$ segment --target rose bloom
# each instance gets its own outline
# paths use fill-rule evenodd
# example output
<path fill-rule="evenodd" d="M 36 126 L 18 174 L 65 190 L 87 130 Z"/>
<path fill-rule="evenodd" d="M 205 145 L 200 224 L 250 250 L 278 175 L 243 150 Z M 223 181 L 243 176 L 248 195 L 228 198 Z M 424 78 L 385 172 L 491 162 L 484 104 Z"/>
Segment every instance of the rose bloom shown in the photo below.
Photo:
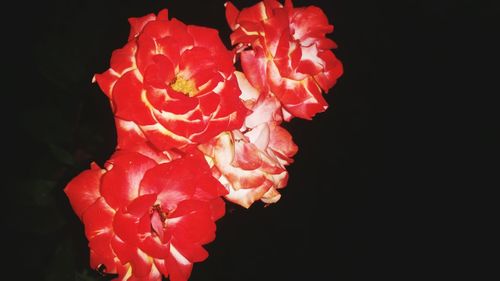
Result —
<path fill-rule="evenodd" d="M 183 281 L 188 279 L 194 263 L 202 261 L 209 255 L 201 245 L 211 242 L 215 237 L 216 226 L 214 222 L 224 215 L 224 203 L 220 196 L 227 193 L 224 187 L 211 175 L 211 171 L 199 150 L 190 152 L 179 159 L 167 163 L 159 164 L 147 157 L 136 152 L 118 151 L 107 162 L 104 169 L 99 168 L 96 164 L 76 177 L 66 186 L 65 191 L 75 212 L 85 225 L 85 233 L 89 242 L 91 267 L 110 273 L 117 273 L 118 277 L 113 280 L 132 281 L 160 281 L 163 275 L 173 281 Z"/>
<path fill-rule="evenodd" d="M 245 74 L 254 87 L 263 92 L 270 91 L 278 98 L 284 107 L 283 114 L 286 120 L 296 117 L 311 119 L 316 113 L 325 111 L 328 105 L 322 96 L 322 91 L 327 92 L 335 84 L 337 79 L 342 75 L 343 69 L 342 65 L 330 49 L 335 48 L 336 44 L 324 35 L 333 31 L 333 25 L 329 24 L 327 18 L 320 8 L 312 6 L 302 8 L 293 8 L 291 0 L 285 0 L 285 6 L 274 0 L 267 0 L 240 11 L 229 1 L 226 5 L 226 17 L 229 25 L 233 31 L 231 39 L 233 45 L 237 45 L 241 55 L 241 64 Z M 245 50 L 249 45 L 251 49 Z"/>
<path fill-rule="evenodd" d="M 162 10 L 157 16 L 150 14 L 143 17 L 130 19 L 131 29 L 128 42 L 123 48 L 115 50 L 111 56 L 111 68 L 101 74 L 96 74 L 94 78 L 106 95 L 110 98 L 113 111 L 117 119 L 118 130 L 137 131 L 156 149 L 163 151 L 171 149 L 185 149 L 190 145 L 204 142 L 224 131 L 236 129 L 241 127 L 246 110 L 239 98 L 240 92 L 234 74 L 233 53 L 227 50 L 219 38 L 217 30 L 193 25 L 187 25 L 174 18 L 169 21 L 167 10 Z M 127 129 L 119 128 L 126 123 Z"/>
<path fill-rule="evenodd" d="M 198 146 L 206 155 L 208 160 L 212 167 L 214 175 L 230 192 L 225 198 L 244 207 L 249 208 L 255 201 L 260 200 L 268 204 L 277 202 L 281 196 L 278 190 L 286 186 L 288 179 L 288 173 L 285 167 L 293 162 L 292 158 L 298 149 L 292 140 L 292 136 L 283 128 L 279 124 L 282 120 L 279 102 L 272 96 L 260 93 L 248 83 L 244 75 L 240 72 L 236 72 L 242 93 L 242 98 L 251 111 L 245 119 L 245 125 L 239 130 L 228 131 L 221 134 L 208 143 Z"/>

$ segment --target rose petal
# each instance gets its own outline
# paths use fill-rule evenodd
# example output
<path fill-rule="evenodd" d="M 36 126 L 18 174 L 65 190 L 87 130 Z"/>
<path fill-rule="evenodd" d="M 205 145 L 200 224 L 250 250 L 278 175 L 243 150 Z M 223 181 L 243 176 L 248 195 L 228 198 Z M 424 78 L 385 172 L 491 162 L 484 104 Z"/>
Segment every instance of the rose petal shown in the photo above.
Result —
<path fill-rule="evenodd" d="M 162 207 L 171 210 L 175 209 L 178 203 L 190 198 L 194 193 L 196 185 L 196 175 L 197 163 L 190 161 L 192 159 L 186 158 L 181 158 L 171 162 L 162 164 L 148 171 L 145 175 L 140 185 L 140 194 L 158 194 L 158 200 L 162 202 Z"/>
<path fill-rule="evenodd" d="M 144 175 L 149 169 L 153 168 L 156 164 L 153 160 L 138 153 L 126 151 L 120 151 L 115 153 L 107 163 L 108 172 L 102 177 L 101 192 L 102 196 L 105 198 L 107 203 L 115 209 L 124 207 L 138 197 L 139 193 L 139 185 Z"/>
<path fill-rule="evenodd" d="M 110 64 L 110 68 L 116 73 L 120 76 L 127 72 L 136 68 L 135 56 L 134 55 L 137 49 L 137 45 L 135 41 L 131 41 L 133 42 L 128 42 L 125 46 L 119 49 L 114 50 L 111 57 Z"/>
<path fill-rule="evenodd" d="M 271 149 L 283 158 L 291 162 L 293 161 L 292 157 L 296 154 L 298 150 L 298 146 L 293 142 L 291 134 L 287 130 L 280 126 L 272 122 L 269 127 L 270 129 L 270 137 L 269 148 Z"/>
<path fill-rule="evenodd" d="M 193 264 L 186 259 L 173 245 L 170 248 L 170 254 L 166 260 L 166 266 L 168 271 L 170 275 L 170 279 L 173 281 L 186 281 L 188 280 L 192 270 Z"/>
<path fill-rule="evenodd" d="M 263 150 L 267 149 L 270 139 L 270 131 L 268 123 L 263 123 L 258 126 L 247 132 L 245 135 L 249 140 L 249 142 L 255 145 L 258 149 Z"/>
<path fill-rule="evenodd" d="M 208 256 L 208 252 L 198 243 L 194 243 L 190 241 L 185 241 L 185 239 L 181 236 L 177 236 L 171 240 L 173 241 L 171 242 L 184 257 L 191 262 L 200 262 L 205 260 Z"/>
<path fill-rule="evenodd" d="M 113 251 L 120 260 L 122 264 L 128 263 L 130 261 L 135 250 L 134 246 L 130 244 L 125 242 L 121 239 L 118 236 L 114 235 L 110 242 Z"/>
<path fill-rule="evenodd" d="M 115 112 L 116 116 L 122 119 L 133 121 L 141 125 L 153 124 L 155 121 L 152 116 L 149 106 L 144 100 L 143 96 L 143 89 L 142 84 L 134 72 L 130 71 L 123 75 L 116 83 L 113 88 L 113 99 L 115 106 Z"/>
<path fill-rule="evenodd" d="M 271 181 L 265 180 L 262 185 L 252 188 L 242 188 L 237 190 L 231 189 L 228 195 L 225 196 L 226 199 L 232 202 L 240 205 L 248 209 L 253 203 L 261 198 L 269 189 L 272 185 Z"/>
<path fill-rule="evenodd" d="M 240 56 L 241 62 L 242 67 L 246 77 L 250 82 L 258 91 L 263 92 L 267 92 L 267 84 L 265 80 L 267 76 L 267 63 L 264 55 L 264 51 L 260 48 L 254 48 L 254 50 L 250 50 L 242 52 Z"/>
<path fill-rule="evenodd" d="M 175 71 L 174 66 L 170 60 L 166 57 L 162 55 L 157 55 L 152 58 L 155 63 L 148 66 L 144 75 L 144 87 L 151 85 L 154 87 L 162 89 L 167 87 L 170 82 L 174 79 L 175 75 Z"/>
<path fill-rule="evenodd" d="M 76 177 L 71 180 L 67 185 L 64 190 L 70 201 L 72 207 L 76 214 L 82 219 L 84 212 L 94 203 L 95 203 L 100 196 L 99 188 L 102 176 L 105 171 L 97 166 L 97 164 L 93 163 L 91 165 L 91 169 L 84 171 Z"/>
<path fill-rule="evenodd" d="M 139 278 L 143 278 L 149 276 L 151 272 L 152 268 L 153 265 L 152 260 L 148 255 L 141 250 L 137 248 L 131 260 L 132 269 L 132 273 L 135 277 Z"/>
<path fill-rule="evenodd" d="M 98 235 L 112 231 L 112 223 L 115 212 L 105 201 L 103 197 L 100 197 L 95 203 L 91 205 L 83 215 L 83 222 L 85 226 L 85 232 L 86 236 L 89 240 Z"/>
<path fill-rule="evenodd" d="M 152 13 L 145 16 L 136 18 L 132 17 L 127 20 L 129 21 L 131 28 L 130 33 L 128 39 L 129 42 L 131 40 L 138 36 L 143 29 L 144 27 L 147 23 L 156 19 L 156 16 Z"/>
<path fill-rule="evenodd" d="M 112 97 L 113 88 L 115 84 L 119 77 L 117 73 L 115 73 L 112 69 L 108 69 L 108 70 L 101 74 L 95 74 L 93 78 L 93 82 L 97 82 L 101 90 L 110 98 Z"/>
<path fill-rule="evenodd" d="M 326 93 L 330 88 L 334 86 L 337 80 L 343 73 L 343 65 L 335 56 L 332 51 L 326 51 L 318 54 L 325 62 L 326 66 L 325 67 L 325 71 L 318 74 L 314 77 L 316 81 Z"/>
<path fill-rule="evenodd" d="M 217 66 L 217 69 L 228 75 L 235 69 L 232 62 L 233 52 L 228 51 L 225 46 L 222 42 L 216 29 L 193 25 L 189 25 L 187 28 L 189 34 L 191 34 L 194 40 L 194 45 L 197 47 L 202 47 L 208 50 L 213 58 Z"/>
<path fill-rule="evenodd" d="M 182 149 L 193 143 L 191 140 L 185 137 L 177 135 L 172 132 L 168 130 L 160 124 L 155 124 L 153 125 L 145 126 L 141 126 L 141 129 L 150 142 L 159 150 L 168 150 L 174 148 L 178 148 Z"/>
<path fill-rule="evenodd" d="M 150 141 L 146 137 L 139 127 L 133 122 L 115 118 L 115 124 L 117 132 L 117 145 L 116 149 L 119 150 L 135 151 L 153 160 L 158 163 L 168 162 L 172 160 L 180 157 L 180 155 L 173 151 L 160 151 L 154 147 Z"/>

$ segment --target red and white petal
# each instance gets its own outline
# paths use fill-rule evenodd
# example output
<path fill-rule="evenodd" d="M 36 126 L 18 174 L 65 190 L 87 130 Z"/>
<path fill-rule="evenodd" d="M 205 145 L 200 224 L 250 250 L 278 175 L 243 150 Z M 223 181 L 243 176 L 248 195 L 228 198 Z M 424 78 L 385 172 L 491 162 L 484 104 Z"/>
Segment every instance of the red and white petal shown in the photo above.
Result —
<path fill-rule="evenodd" d="M 208 257 L 208 253 L 200 244 L 195 242 L 187 241 L 181 236 L 175 236 L 171 241 L 172 245 L 175 245 L 176 249 L 188 260 L 193 263 L 198 262 L 204 261 Z"/>
<path fill-rule="evenodd" d="M 165 112 L 177 115 L 181 115 L 188 119 L 193 112 L 199 104 L 197 98 L 192 98 L 180 92 L 175 91 L 170 86 L 165 89 L 160 89 L 152 87 L 146 87 L 146 94 L 148 101 L 154 108 L 154 112 L 157 118 L 161 118 L 161 114 Z"/>
<path fill-rule="evenodd" d="M 155 124 L 151 111 L 150 106 L 144 98 L 143 95 L 143 86 L 136 73 L 131 71 L 123 75 L 116 83 L 113 88 L 113 99 L 115 107 L 115 112 L 116 116 L 122 119 L 135 122 L 140 125 Z"/>
<path fill-rule="evenodd" d="M 67 185 L 64 190 L 70 201 L 71 205 L 73 209 L 80 219 L 82 219 L 84 213 L 92 204 L 96 202 L 101 195 L 99 189 L 101 182 L 101 178 L 105 171 L 105 170 L 100 168 L 97 164 L 93 163 L 91 165 L 91 169 L 84 171 L 76 177 L 71 180 Z"/>
<path fill-rule="evenodd" d="M 187 243 L 194 242 L 201 244 L 204 244 L 213 241 L 215 238 L 215 224 L 212 220 L 212 216 L 209 202 L 207 202 L 196 200 L 186 200 L 179 203 L 176 210 L 171 214 L 169 216 L 166 221 L 167 227 L 174 237 L 179 237 Z"/>
<path fill-rule="evenodd" d="M 281 198 L 281 194 L 273 187 L 272 187 L 261 197 L 261 201 L 267 204 L 277 203 L 276 202 Z"/>
<path fill-rule="evenodd" d="M 137 50 L 135 54 L 135 57 L 137 68 L 141 74 L 144 74 L 149 66 L 154 63 L 153 61 L 153 57 L 158 54 L 156 46 L 157 46 L 155 40 L 148 36 L 140 36 L 137 40 Z"/>
<path fill-rule="evenodd" d="M 131 275 L 130 278 L 126 279 L 126 281 L 162 281 L 162 273 L 158 270 L 154 264 L 151 267 L 149 274 L 148 274 L 144 276 L 138 277 L 134 275 Z"/>
<path fill-rule="evenodd" d="M 240 56 L 241 62 L 242 67 L 246 77 L 250 82 L 258 91 L 262 92 L 266 92 L 268 87 L 267 86 L 266 78 L 267 76 L 267 61 L 264 54 L 264 50 L 261 48 L 255 48 L 252 50 L 243 51 Z"/>
<path fill-rule="evenodd" d="M 190 139 L 182 136 L 177 135 L 167 129 L 158 123 L 153 125 L 141 126 L 140 127 L 144 134 L 148 139 L 157 149 L 162 150 L 168 150 L 174 148 L 183 148 L 194 143 Z"/>
<path fill-rule="evenodd" d="M 116 255 L 122 264 L 129 263 L 135 251 L 135 246 L 131 244 L 127 243 L 117 236 L 115 235 L 114 234 L 110 242 L 111 247 L 113 251 Z"/>
<path fill-rule="evenodd" d="M 151 235 L 147 235 L 139 244 L 139 248 L 150 256 L 156 259 L 165 259 L 167 256 L 170 249 L 169 250 L 170 244 L 168 243 L 163 243 L 160 239 L 159 237 L 155 237 Z"/>
<path fill-rule="evenodd" d="M 298 150 L 298 146 L 293 142 L 291 134 L 284 128 L 280 126 L 275 123 L 271 123 L 269 126 L 270 130 L 270 137 L 269 148 L 273 150 L 280 158 L 284 158 L 290 163 L 294 160 L 290 159 L 296 154 Z"/>
<path fill-rule="evenodd" d="M 156 88 L 162 89 L 166 88 L 169 84 L 175 77 L 175 67 L 172 63 L 166 56 L 162 55 L 155 55 L 153 58 L 154 64 L 149 65 L 146 70 L 144 74 L 144 87 L 148 87 L 150 85 Z"/>
<path fill-rule="evenodd" d="M 129 41 L 137 37 L 142 31 L 144 27 L 147 23 L 156 19 L 155 15 L 151 13 L 145 16 L 136 18 L 133 17 L 128 19 L 129 22 L 131 27 L 130 33 L 128 38 L 128 42 Z"/>
<path fill-rule="evenodd" d="M 264 174 L 260 171 L 256 169 L 250 170 L 246 170 L 238 168 L 233 165 L 235 154 L 234 142 L 230 133 L 224 133 L 219 136 L 217 142 L 214 147 L 214 162 L 219 170 L 227 179 L 235 190 L 242 188 L 249 188 L 262 185 L 266 179 Z"/>
<path fill-rule="evenodd" d="M 193 162 L 188 158 L 180 158 L 180 159 L 167 163 L 159 165 L 146 173 L 140 185 L 140 194 L 157 194 L 159 202 L 162 202 L 162 207 L 171 210 L 175 209 L 180 202 L 190 198 L 194 194 L 197 182 L 196 181 L 197 162 Z"/>
<path fill-rule="evenodd" d="M 225 201 L 220 198 L 214 198 L 214 199 L 210 201 L 210 205 L 212 217 L 213 222 L 214 221 L 216 221 L 221 218 L 225 215 Z M 225 190 L 226 192 L 222 195 L 225 195 L 229 193 L 227 192 L 229 191 Z"/>
<path fill-rule="evenodd" d="M 99 267 L 99 264 L 102 264 L 106 267 L 102 270 L 107 273 L 112 273 L 116 272 L 117 257 L 113 250 L 111 246 L 112 233 L 106 232 L 95 236 L 91 239 L 89 239 L 89 243 L 88 245 L 92 253 L 91 258 L 91 266 L 96 269 Z"/>
<path fill-rule="evenodd" d="M 234 144 L 234 152 L 233 161 L 230 163 L 233 167 L 245 170 L 255 170 L 261 167 L 262 161 L 259 151 L 255 145 L 247 142 L 243 140 L 237 140 Z"/>
<path fill-rule="evenodd" d="M 321 72 L 314 76 L 315 80 L 323 90 L 323 91 L 327 92 L 330 88 L 334 86 L 337 80 L 343 73 L 343 65 L 335 56 L 331 51 L 320 52 L 319 55 L 325 62 L 325 71 Z"/>
<path fill-rule="evenodd" d="M 314 75 L 322 71 L 325 67 L 325 63 L 322 58 L 318 56 L 318 50 L 316 45 L 312 45 L 308 47 L 301 47 L 302 52 L 300 53 L 302 54 L 300 62 L 298 66 L 297 71 L 305 74 Z"/>
<path fill-rule="evenodd" d="M 258 3 L 250 7 L 242 9 L 239 14 L 238 17 L 238 22 L 259 22 L 264 20 L 268 18 L 268 16 L 266 12 L 266 8 L 264 2 L 258 2 Z"/>
<path fill-rule="evenodd" d="M 157 165 L 154 160 L 147 157 L 136 152 L 124 151 L 118 151 L 106 162 L 106 169 L 109 171 L 102 177 L 101 192 L 102 196 L 106 199 L 106 202 L 115 209 L 121 208 L 126 206 L 139 195 L 139 185 L 146 172 Z"/>
<path fill-rule="evenodd" d="M 135 54 L 137 49 L 137 45 L 135 41 L 131 41 L 133 42 L 128 42 L 125 46 L 119 49 L 114 50 L 111 57 L 110 64 L 110 68 L 120 76 L 129 71 L 136 69 Z"/>
<path fill-rule="evenodd" d="M 108 233 L 113 231 L 112 227 L 113 219 L 115 212 L 105 201 L 103 197 L 100 197 L 95 203 L 91 205 L 83 215 L 83 222 L 85 226 L 85 231 L 86 237 L 90 240 L 96 236 L 104 233 Z"/>
<path fill-rule="evenodd" d="M 163 55 L 167 57 L 174 67 L 175 68 L 178 66 L 180 58 L 181 48 L 182 47 L 177 37 L 168 36 L 163 38 L 158 39 L 155 41 L 156 45 L 156 49 L 158 53 Z"/>
<path fill-rule="evenodd" d="M 142 278 L 147 277 L 150 275 L 153 265 L 153 259 L 148 255 L 141 250 L 137 248 L 133 255 L 130 264 L 131 262 L 132 271 L 132 275 L 137 278 Z"/>
<path fill-rule="evenodd" d="M 266 44 L 267 51 L 272 55 L 276 55 L 277 51 L 279 45 L 281 40 L 290 41 L 291 37 L 289 26 L 288 14 L 285 9 L 274 9 L 274 15 L 263 23 L 265 34 L 264 36 Z"/>
<path fill-rule="evenodd" d="M 197 134 L 206 130 L 207 126 L 207 122 L 203 120 L 203 117 L 200 111 L 195 109 L 194 112 L 189 112 L 186 114 L 180 115 L 165 111 L 160 112 L 155 110 L 155 116 L 159 123 L 167 130 L 178 136 L 188 138 L 192 135 Z"/>
<path fill-rule="evenodd" d="M 260 186 L 252 188 L 243 188 L 236 190 L 231 188 L 229 194 L 225 196 L 226 199 L 232 202 L 240 205 L 248 209 L 254 202 L 258 200 L 271 188 L 272 184 L 269 180 L 265 180 Z"/>
<path fill-rule="evenodd" d="M 265 151 L 267 149 L 270 139 L 270 132 L 269 123 L 263 123 L 244 134 L 248 138 L 249 142 L 256 146 L 259 150 Z"/>
<path fill-rule="evenodd" d="M 252 86 L 246 77 L 244 73 L 239 71 L 235 71 L 234 74 L 237 79 L 238 85 L 241 91 L 240 99 L 244 101 L 245 103 L 246 104 L 253 105 L 259 98 L 261 94 L 257 89 Z M 252 107 L 251 105 L 250 108 Z"/>
<path fill-rule="evenodd" d="M 124 212 L 133 216 L 138 220 L 142 220 L 145 215 L 147 215 L 157 200 L 157 194 L 145 194 L 147 195 L 142 195 L 133 200 L 124 210 Z"/>
<path fill-rule="evenodd" d="M 210 201 L 215 198 L 218 198 L 219 196 L 227 194 L 227 190 L 225 188 L 212 174 L 212 169 L 206 169 L 208 170 L 202 169 L 204 170 L 197 173 L 200 175 L 197 180 L 197 186 L 195 192 L 191 198 L 194 199 L 204 201 Z"/>
<path fill-rule="evenodd" d="M 113 220 L 113 229 L 115 233 L 121 240 L 130 245 L 137 247 L 137 243 L 139 242 L 138 232 L 138 228 L 140 219 L 133 215 L 126 213 L 122 210 L 118 210 Z"/>
<path fill-rule="evenodd" d="M 108 98 L 112 98 L 112 93 L 114 85 L 121 75 L 115 72 L 111 69 L 108 69 L 108 70 L 101 74 L 95 74 L 93 78 L 92 82 L 97 82 L 101 90 L 105 93 Z"/>
<path fill-rule="evenodd" d="M 153 146 L 146 137 L 139 127 L 133 122 L 115 118 L 115 124 L 117 132 L 117 150 L 135 151 L 153 160 L 158 163 L 163 163 L 171 161 L 180 157 L 180 155 L 173 151 L 160 151 Z"/>
<path fill-rule="evenodd" d="M 324 37 L 326 33 L 329 33 L 333 31 L 333 25 L 329 25 L 328 19 L 321 9 L 314 6 L 310 6 L 305 8 L 295 8 L 293 12 L 292 12 L 290 24 L 294 32 L 294 37 L 299 40 L 303 41 L 310 37 L 315 38 Z"/>
<path fill-rule="evenodd" d="M 110 273 L 112 274 L 117 272 L 117 267 L 119 267 L 120 266 L 118 262 L 114 259 L 109 256 L 105 256 L 97 254 L 96 252 L 91 249 L 90 250 L 90 267 L 96 270 L 101 269 L 106 273 Z"/>
<path fill-rule="evenodd" d="M 229 1 L 224 4 L 225 8 L 225 12 L 226 20 L 229 26 L 232 30 L 235 30 L 237 27 L 237 19 L 239 14 L 239 10 Z"/>
<path fill-rule="evenodd" d="M 171 281 L 186 281 L 188 280 L 192 270 L 193 264 L 189 261 L 178 251 L 176 247 L 172 245 L 170 248 L 170 253 L 166 260 L 166 266 L 169 273 L 169 277 Z"/>
<path fill-rule="evenodd" d="M 216 29 L 193 25 L 188 25 L 187 30 L 189 34 L 193 37 L 194 41 L 194 46 L 204 48 L 209 51 L 209 52 L 215 61 L 218 70 L 223 72 L 229 75 L 234 69 L 232 62 L 232 53 L 228 51 L 222 42 Z"/>
<path fill-rule="evenodd" d="M 282 112 L 282 108 L 281 104 L 274 94 L 268 93 L 261 96 L 259 100 L 252 109 L 252 113 L 248 115 L 245 120 L 245 126 L 248 128 L 254 128 L 264 123 L 268 123 L 273 122 L 281 123 L 283 119 Z"/>

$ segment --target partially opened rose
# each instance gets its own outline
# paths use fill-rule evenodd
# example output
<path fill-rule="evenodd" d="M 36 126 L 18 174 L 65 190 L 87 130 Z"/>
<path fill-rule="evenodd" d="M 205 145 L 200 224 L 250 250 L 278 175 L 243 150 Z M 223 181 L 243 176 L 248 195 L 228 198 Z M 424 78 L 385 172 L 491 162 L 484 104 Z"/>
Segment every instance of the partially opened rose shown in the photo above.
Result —
<path fill-rule="evenodd" d="M 247 208 L 251 206 L 255 201 L 260 200 L 267 204 L 276 202 L 281 198 L 278 190 L 286 186 L 288 179 L 288 173 L 285 167 L 293 162 L 292 158 L 299 149 L 292 140 L 292 136 L 284 128 L 278 125 L 282 122 L 281 106 L 274 96 L 267 93 L 261 93 L 251 86 L 249 82 L 241 72 L 235 72 L 242 92 L 241 98 L 250 111 L 245 119 L 245 124 L 238 130 L 224 132 L 209 142 L 198 146 L 205 153 L 212 167 L 214 176 L 230 190 L 226 199 Z"/>
<path fill-rule="evenodd" d="M 322 96 L 323 91 L 327 92 L 336 82 L 343 72 L 343 66 L 330 49 L 336 47 L 335 43 L 324 35 L 333 31 L 333 25 L 329 24 L 327 18 L 320 8 L 312 6 L 301 8 L 293 8 L 291 0 L 286 0 L 284 6 L 275 0 L 267 0 L 240 11 L 230 2 L 226 2 L 226 17 L 229 25 L 233 31 L 231 38 L 232 44 L 237 45 L 241 53 L 241 64 L 245 74 L 252 85 L 262 92 L 272 92 L 281 102 L 284 108 L 284 116 L 286 120 L 296 117 L 311 119 L 316 113 L 325 111 L 328 105 Z M 244 50 L 249 45 L 251 49 Z"/>
<path fill-rule="evenodd" d="M 278 190 L 286 186 L 288 179 L 288 173 L 285 166 L 293 162 L 291 157 L 297 152 L 297 147 L 293 142 L 290 134 L 283 128 L 273 123 L 263 123 L 257 127 L 242 133 L 237 130 L 223 133 L 208 144 L 201 145 L 200 149 L 204 151 L 213 165 L 214 175 L 230 190 L 225 198 L 248 209 L 256 200 L 261 200 L 265 203 L 275 203 L 281 198 Z"/>
<path fill-rule="evenodd" d="M 207 258 L 208 254 L 202 246 L 215 238 L 216 227 L 214 222 L 224 215 L 224 203 L 219 196 L 227 193 L 223 186 L 214 178 L 202 154 L 198 151 L 193 151 L 181 158 L 167 163 L 159 164 L 147 157 L 135 152 L 117 151 L 102 169 L 95 164 L 72 180 L 65 189 L 67 195 L 75 212 L 84 223 L 86 236 L 89 241 L 91 266 L 102 270 L 107 273 L 117 273 L 118 277 L 113 280 L 138 280 L 161 281 L 163 275 L 173 281 L 185 281 L 189 277 L 193 264 Z"/>
<path fill-rule="evenodd" d="M 174 18 L 169 21 L 167 10 L 163 10 L 156 16 L 152 14 L 139 18 L 130 18 L 131 29 L 128 43 L 122 48 L 114 51 L 111 58 L 111 67 L 103 73 L 95 75 L 95 79 L 101 88 L 110 99 L 116 118 L 127 122 L 117 122 L 117 127 L 125 124 L 136 127 L 141 130 L 143 136 L 157 149 L 162 151 L 170 149 L 185 149 L 191 145 L 206 141 L 224 131 L 240 128 L 245 114 L 245 108 L 239 99 L 240 91 L 233 73 L 233 53 L 227 50 L 219 38 L 217 30 L 193 25 L 187 25 Z"/>

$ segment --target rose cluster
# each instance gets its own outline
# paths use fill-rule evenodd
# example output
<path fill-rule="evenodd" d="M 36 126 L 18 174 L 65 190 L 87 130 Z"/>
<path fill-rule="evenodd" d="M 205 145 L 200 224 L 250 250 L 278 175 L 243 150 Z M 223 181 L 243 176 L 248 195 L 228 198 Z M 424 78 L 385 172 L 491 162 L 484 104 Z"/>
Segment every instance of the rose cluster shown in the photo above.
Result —
<path fill-rule="evenodd" d="M 89 242 L 91 267 L 106 273 L 117 274 L 116 280 L 142 281 L 161 281 L 163 275 L 173 281 L 188 280 L 194 263 L 203 261 L 209 256 L 203 246 L 215 239 L 216 221 L 225 215 L 225 203 L 222 198 L 248 208 L 258 199 L 269 205 L 280 200 L 279 190 L 287 186 L 288 174 L 286 169 L 298 149 L 288 131 L 280 125 L 295 117 L 309 119 L 329 107 L 322 95 L 328 91 L 342 74 L 342 65 L 331 50 L 337 45 L 325 35 L 333 31 L 333 27 L 319 7 L 293 7 L 291 0 L 282 4 L 274 0 L 266 0 L 239 11 L 231 2 L 225 4 L 227 21 L 232 31 L 230 38 L 234 50 L 227 50 L 215 29 L 187 24 L 169 16 L 167 10 L 137 18 L 129 18 L 131 29 L 127 44 L 112 53 L 109 69 L 93 78 L 109 99 L 114 115 L 117 132 L 117 150 L 101 168 L 93 162 L 89 170 L 84 171 L 69 182 L 65 191 L 74 210 L 85 226 L 85 234 Z M 241 61 L 241 71 L 234 66 L 237 61 Z"/>

